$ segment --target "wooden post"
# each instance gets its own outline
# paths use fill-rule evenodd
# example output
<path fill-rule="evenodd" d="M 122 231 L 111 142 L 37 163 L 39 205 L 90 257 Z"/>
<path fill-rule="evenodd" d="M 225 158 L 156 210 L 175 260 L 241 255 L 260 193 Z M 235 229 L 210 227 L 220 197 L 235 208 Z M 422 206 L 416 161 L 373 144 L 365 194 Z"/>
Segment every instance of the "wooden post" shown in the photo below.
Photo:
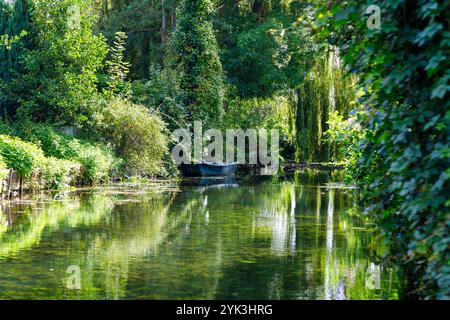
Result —
<path fill-rule="evenodd" d="M 7 183 L 6 178 L 7 180 L 6 176 L 2 181 L 1 184 L 0 199 L 3 199 L 4 193 L 5 184 Z"/>
<path fill-rule="evenodd" d="M 11 197 L 11 190 L 13 175 L 13 169 L 10 169 L 9 172 L 8 179 L 7 194 L 7 198 L 10 199 Z"/>
<path fill-rule="evenodd" d="M 19 185 L 19 194 L 22 195 L 23 187 L 23 178 L 21 175 Z"/>

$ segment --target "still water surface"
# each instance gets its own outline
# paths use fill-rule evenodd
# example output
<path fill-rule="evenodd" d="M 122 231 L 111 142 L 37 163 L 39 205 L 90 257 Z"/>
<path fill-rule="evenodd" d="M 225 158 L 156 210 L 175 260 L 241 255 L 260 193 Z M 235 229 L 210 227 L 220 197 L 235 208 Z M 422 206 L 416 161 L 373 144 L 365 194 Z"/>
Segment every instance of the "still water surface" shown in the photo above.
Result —
<path fill-rule="evenodd" d="M 4 206 L 0 215 L 0 299 L 397 299 L 399 295 L 397 273 L 380 262 L 377 256 L 381 248 L 380 240 L 369 230 L 366 221 L 352 209 L 357 199 L 357 191 L 327 183 L 326 179 L 305 179 L 301 174 L 278 179 L 239 179 L 235 181 L 206 180 L 185 182 L 156 195 L 121 187 L 71 194 L 57 201 Z M 75 280 L 79 269 L 80 281 Z"/>

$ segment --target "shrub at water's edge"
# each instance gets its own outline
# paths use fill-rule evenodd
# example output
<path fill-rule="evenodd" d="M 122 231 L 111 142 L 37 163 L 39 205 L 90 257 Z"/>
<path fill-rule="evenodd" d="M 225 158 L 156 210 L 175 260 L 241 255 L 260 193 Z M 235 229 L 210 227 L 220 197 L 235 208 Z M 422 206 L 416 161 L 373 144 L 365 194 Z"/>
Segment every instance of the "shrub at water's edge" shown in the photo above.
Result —
<path fill-rule="evenodd" d="M 80 170 L 80 165 L 74 161 L 62 160 L 51 157 L 45 157 L 44 152 L 35 144 L 23 141 L 19 138 L 4 135 L 0 135 L 0 154 L 1 158 L 0 167 L 0 178 L 3 180 L 7 175 L 7 169 L 14 169 L 19 177 L 24 178 L 39 177 L 31 180 L 34 189 L 59 189 L 68 186 Z"/>
<path fill-rule="evenodd" d="M 148 109 L 140 105 L 135 104 L 123 99 L 113 99 L 102 111 L 95 115 L 95 129 L 104 140 L 112 144 L 118 156 L 124 160 L 122 170 L 127 175 L 135 176 L 150 175 L 165 175 L 163 171 L 164 164 L 163 159 L 168 152 L 168 134 L 166 134 L 166 126 L 159 116 L 151 113 Z"/>
<path fill-rule="evenodd" d="M 117 167 L 120 161 L 116 158 L 111 150 L 105 146 L 80 139 L 74 138 L 57 132 L 48 125 L 42 124 L 40 125 L 34 125 L 27 139 L 41 146 L 46 156 L 67 160 L 74 160 L 82 165 L 83 173 L 83 182 L 86 184 L 95 184 L 107 181 L 110 175 Z"/>
<path fill-rule="evenodd" d="M 0 154 L 0 180 L 2 181 L 7 177 L 8 173 L 8 169 L 6 164 L 2 156 Z"/>
<path fill-rule="evenodd" d="M 3 160 L 4 164 L 0 164 L 2 173 L 7 169 L 14 169 L 19 177 L 28 178 L 39 176 L 39 182 L 33 181 L 33 188 L 40 189 L 58 189 L 69 186 L 74 178 L 81 176 L 83 184 L 94 184 L 107 181 L 116 165 L 118 161 L 111 152 L 100 146 L 96 146 L 87 142 L 83 142 L 58 134 L 48 127 L 43 126 L 36 130 L 36 135 L 32 137 L 32 142 L 26 142 L 17 137 L 13 137 L 5 135 L 0 135 L 0 154 Z M 53 140 L 46 140 L 47 135 L 51 135 Z M 45 144 L 50 141 L 52 144 Z M 52 153 L 47 151 L 52 149 Z"/>
<path fill-rule="evenodd" d="M 45 157 L 43 151 L 39 147 L 34 144 L 25 142 L 16 137 L 1 135 L 0 138 L 0 153 L 4 159 L 7 167 L 14 169 L 20 177 L 29 177 L 33 170 L 45 167 Z"/>

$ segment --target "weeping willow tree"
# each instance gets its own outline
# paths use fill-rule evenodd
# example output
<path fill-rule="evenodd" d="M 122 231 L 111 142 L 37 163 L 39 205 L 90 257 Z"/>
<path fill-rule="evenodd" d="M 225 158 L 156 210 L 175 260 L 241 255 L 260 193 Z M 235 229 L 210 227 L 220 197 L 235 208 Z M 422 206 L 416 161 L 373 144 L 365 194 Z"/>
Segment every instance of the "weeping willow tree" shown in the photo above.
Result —
<path fill-rule="evenodd" d="M 322 137 L 326 127 L 325 127 L 331 107 L 330 95 L 331 87 L 331 75 L 328 68 L 329 58 L 325 57 L 320 60 L 297 90 L 296 123 L 297 132 L 296 155 L 296 160 L 301 162 L 316 161 L 326 161 L 329 157 L 329 152 L 324 144 Z"/>
<path fill-rule="evenodd" d="M 333 55 L 332 72 L 332 85 L 331 97 L 333 105 L 332 112 L 340 116 L 344 119 L 349 119 L 351 110 L 356 110 L 356 99 L 358 93 L 356 87 L 357 79 L 355 75 L 347 74 L 342 65 L 339 53 Z M 329 141 L 328 143 L 330 151 L 330 160 L 335 162 L 348 161 L 346 158 L 337 142 L 333 142 Z M 327 125 L 327 130 L 330 130 L 330 122 Z"/>
<path fill-rule="evenodd" d="M 296 161 L 303 162 L 308 162 L 317 161 L 321 162 L 334 161 L 340 159 L 336 146 L 325 139 L 325 133 L 329 127 L 330 113 L 337 111 L 346 118 L 353 105 L 354 97 L 354 90 L 352 90 L 352 79 L 346 78 L 340 63 L 339 53 L 331 49 L 328 53 L 318 58 L 315 64 L 305 79 L 299 86 L 296 91 L 295 113 L 296 135 Z"/>

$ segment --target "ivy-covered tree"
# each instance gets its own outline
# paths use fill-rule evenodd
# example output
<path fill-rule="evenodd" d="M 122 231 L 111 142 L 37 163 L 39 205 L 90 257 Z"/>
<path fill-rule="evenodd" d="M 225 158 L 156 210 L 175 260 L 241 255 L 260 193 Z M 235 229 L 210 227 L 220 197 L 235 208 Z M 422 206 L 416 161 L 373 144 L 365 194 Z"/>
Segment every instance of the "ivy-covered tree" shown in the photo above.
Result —
<path fill-rule="evenodd" d="M 212 27 L 212 20 L 215 9 L 212 0 L 183 0 L 179 7 L 177 15 L 177 25 L 171 40 L 169 66 L 175 69 L 180 74 L 180 86 L 183 96 L 183 103 L 187 110 L 190 121 L 198 120 L 203 122 L 206 127 L 217 127 L 220 121 L 223 112 L 224 88 L 222 68 L 218 52 L 218 45 Z"/>

